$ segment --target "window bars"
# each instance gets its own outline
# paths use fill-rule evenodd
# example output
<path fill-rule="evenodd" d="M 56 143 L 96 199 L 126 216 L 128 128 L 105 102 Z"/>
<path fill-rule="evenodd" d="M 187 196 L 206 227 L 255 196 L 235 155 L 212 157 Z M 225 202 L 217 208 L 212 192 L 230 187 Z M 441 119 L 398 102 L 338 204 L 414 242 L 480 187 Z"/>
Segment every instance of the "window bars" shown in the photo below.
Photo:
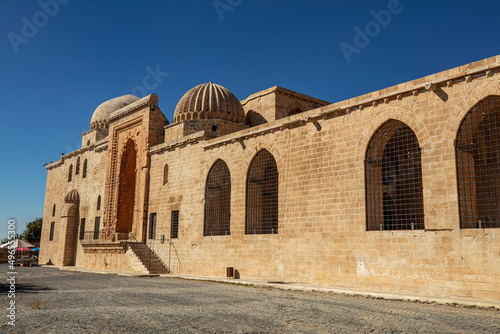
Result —
<path fill-rule="evenodd" d="M 171 214 L 171 239 L 173 239 L 178 238 L 178 234 L 179 216 L 179 211 L 172 211 Z"/>
<path fill-rule="evenodd" d="M 457 170 L 457 178 L 461 228 L 500 228 L 500 96 L 492 96 L 483 100 L 470 110 L 464 119 L 459 129 L 455 146 Z"/>
<path fill-rule="evenodd" d="M 213 165 L 208 174 L 206 185 L 205 198 L 205 211 L 204 232 L 204 236 L 223 235 L 230 235 L 231 199 L 231 179 L 229 169 L 224 161 L 219 159 Z"/>
<path fill-rule="evenodd" d="M 155 213 L 151 213 L 150 216 L 150 222 L 149 235 L 149 239 L 155 239 L 156 237 L 156 230 L 157 218 L 157 214 Z"/>
<path fill-rule="evenodd" d="M 99 239 L 100 223 L 100 217 L 95 217 L 94 232 L 94 240 L 98 240 Z"/>
<path fill-rule="evenodd" d="M 421 163 L 421 151 L 417 138 L 411 129 L 401 121 L 390 120 L 376 131 L 369 143 L 366 155 L 365 166 L 366 201 L 366 210 L 367 230 L 412 230 L 424 228 L 423 198 Z"/>
<path fill-rule="evenodd" d="M 247 176 L 246 199 L 246 215 L 245 234 L 278 234 L 278 171 L 275 159 L 267 150 L 261 150 L 255 157 L 250 165 Z"/>

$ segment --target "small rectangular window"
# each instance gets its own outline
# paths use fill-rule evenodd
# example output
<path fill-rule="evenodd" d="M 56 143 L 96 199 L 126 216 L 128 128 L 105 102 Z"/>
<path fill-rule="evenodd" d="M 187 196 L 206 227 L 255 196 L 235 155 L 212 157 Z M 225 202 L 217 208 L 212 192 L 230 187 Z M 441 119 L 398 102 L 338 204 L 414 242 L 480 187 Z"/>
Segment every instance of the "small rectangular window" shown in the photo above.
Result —
<path fill-rule="evenodd" d="M 54 236 L 55 222 L 51 222 L 50 230 L 49 241 L 53 241 Z"/>
<path fill-rule="evenodd" d="M 172 211 L 171 220 L 171 239 L 178 238 L 178 234 L 179 216 L 179 211 Z"/>
<path fill-rule="evenodd" d="M 150 218 L 150 224 L 149 235 L 149 239 L 155 239 L 156 235 L 156 230 L 157 214 L 155 213 L 151 213 Z"/>
<path fill-rule="evenodd" d="M 99 238 L 100 222 L 100 217 L 96 217 L 95 219 L 94 232 L 94 240 L 98 240 Z"/>
<path fill-rule="evenodd" d="M 85 227 L 85 218 L 82 218 L 81 220 L 80 229 L 79 240 L 83 240 L 84 239 Z"/>

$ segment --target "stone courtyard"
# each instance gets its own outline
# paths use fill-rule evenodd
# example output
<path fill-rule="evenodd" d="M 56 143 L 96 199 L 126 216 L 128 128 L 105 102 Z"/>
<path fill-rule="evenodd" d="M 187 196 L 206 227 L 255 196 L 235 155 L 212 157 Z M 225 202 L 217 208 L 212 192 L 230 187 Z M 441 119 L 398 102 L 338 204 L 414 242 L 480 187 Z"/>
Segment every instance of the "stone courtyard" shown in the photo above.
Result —
<path fill-rule="evenodd" d="M 470 308 L 453 305 L 443 305 L 387 300 L 314 292 L 296 292 L 277 289 L 196 281 L 162 277 L 128 277 L 78 272 L 61 271 L 50 267 L 18 267 L 16 288 L 16 327 L 7 324 L 6 309 L 7 301 L 6 294 L 2 297 L 3 313 L 0 329 L 2 333 L 182 333 L 500 333 L 500 311 L 493 309 Z M 0 285 L 5 292 L 8 288 L 5 279 Z M 2 272 L 7 273 L 9 268 L 5 265 L 0 265 Z"/>

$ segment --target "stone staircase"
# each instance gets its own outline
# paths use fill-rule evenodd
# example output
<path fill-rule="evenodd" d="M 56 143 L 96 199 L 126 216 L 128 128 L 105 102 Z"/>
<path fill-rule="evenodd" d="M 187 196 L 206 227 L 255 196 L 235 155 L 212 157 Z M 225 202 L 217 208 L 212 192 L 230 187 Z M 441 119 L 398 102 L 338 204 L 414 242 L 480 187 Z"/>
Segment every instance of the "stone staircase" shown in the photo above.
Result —
<path fill-rule="evenodd" d="M 133 253 L 134 253 L 141 262 L 148 272 L 150 274 L 166 274 L 171 273 L 170 269 L 164 264 L 152 250 L 145 244 L 133 242 L 129 242 L 128 244 Z"/>

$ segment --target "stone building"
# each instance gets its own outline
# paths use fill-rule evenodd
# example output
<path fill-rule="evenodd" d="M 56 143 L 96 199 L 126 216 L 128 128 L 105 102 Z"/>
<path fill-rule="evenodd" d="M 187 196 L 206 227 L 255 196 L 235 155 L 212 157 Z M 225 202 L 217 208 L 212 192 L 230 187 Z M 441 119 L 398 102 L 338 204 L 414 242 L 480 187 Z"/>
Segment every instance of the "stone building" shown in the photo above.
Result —
<path fill-rule="evenodd" d="M 63 156 L 48 166 L 40 262 L 107 270 L 165 272 L 222 277 L 227 275 L 250 279 L 327 284 L 347 287 L 446 296 L 500 299 L 500 57 L 497 56 L 333 104 L 279 87 L 275 87 L 256 93 L 240 102 L 227 88 L 211 83 L 199 85 L 187 92 L 177 104 L 171 125 L 158 107 L 158 97 L 154 94 L 141 99 L 128 95 L 106 101 L 97 108 L 91 118 L 90 130 L 82 135 L 82 148 Z"/>

